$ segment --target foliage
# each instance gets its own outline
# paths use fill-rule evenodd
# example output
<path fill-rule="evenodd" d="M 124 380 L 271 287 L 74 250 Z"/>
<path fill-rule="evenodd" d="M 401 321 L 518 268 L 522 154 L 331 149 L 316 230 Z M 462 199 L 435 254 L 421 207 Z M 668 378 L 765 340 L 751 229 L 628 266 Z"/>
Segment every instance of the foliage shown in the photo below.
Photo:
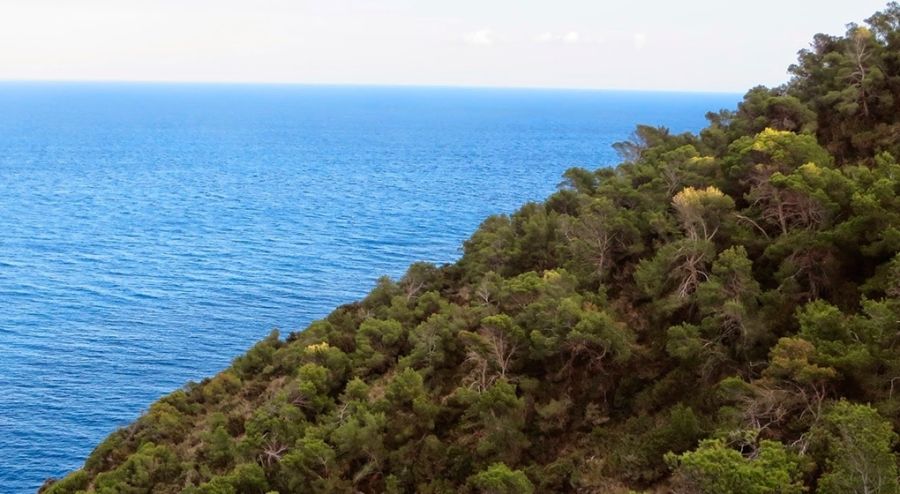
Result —
<path fill-rule="evenodd" d="M 503 463 L 492 464 L 488 469 L 473 476 L 470 480 L 471 485 L 477 488 L 479 492 L 486 494 L 530 494 L 535 491 L 533 485 L 521 471 L 515 471 L 511 470 Z"/>
<path fill-rule="evenodd" d="M 892 494 L 899 492 L 897 462 L 892 450 L 897 437 L 890 424 L 878 415 L 877 411 L 868 406 L 856 404 L 841 400 L 826 414 L 823 421 L 814 428 L 813 432 L 817 435 L 826 458 L 826 471 L 819 480 L 819 491 L 825 494 L 850 493 Z"/>
<path fill-rule="evenodd" d="M 763 441 L 753 457 L 745 457 L 738 451 L 728 447 L 720 440 L 713 439 L 702 442 L 696 450 L 677 456 L 670 454 L 667 458 L 674 466 L 676 474 L 676 485 L 688 491 L 706 494 L 778 494 L 803 493 L 803 487 L 799 481 L 800 473 L 798 460 L 779 442 Z"/>

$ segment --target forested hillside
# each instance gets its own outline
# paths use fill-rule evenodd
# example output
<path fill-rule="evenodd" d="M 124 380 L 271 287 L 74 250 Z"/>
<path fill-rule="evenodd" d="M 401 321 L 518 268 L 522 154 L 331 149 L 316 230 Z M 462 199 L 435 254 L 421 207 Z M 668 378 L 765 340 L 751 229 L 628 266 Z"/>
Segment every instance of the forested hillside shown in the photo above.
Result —
<path fill-rule="evenodd" d="M 400 280 L 382 279 L 364 300 L 343 306 L 302 332 L 265 338 L 218 375 L 165 396 L 135 423 L 110 435 L 75 473 L 43 487 L 45 492 L 233 494 L 363 492 L 413 493 L 646 492 L 715 493 L 898 493 L 897 432 L 900 428 L 900 58 L 900 6 L 894 2 L 861 25 L 849 25 L 845 36 L 818 35 L 790 69 L 793 78 L 783 87 L 750 89 L 736 110 L 709 114 L 710 125 L 696 136 L 640 126 L 630 141 L 616 145 L 624 161 L 614 168 L 568 170 L 558 192 L 511 215 L 489 217 L 466 243 L 461 260 L 446 267 L 415 263 Z"/>

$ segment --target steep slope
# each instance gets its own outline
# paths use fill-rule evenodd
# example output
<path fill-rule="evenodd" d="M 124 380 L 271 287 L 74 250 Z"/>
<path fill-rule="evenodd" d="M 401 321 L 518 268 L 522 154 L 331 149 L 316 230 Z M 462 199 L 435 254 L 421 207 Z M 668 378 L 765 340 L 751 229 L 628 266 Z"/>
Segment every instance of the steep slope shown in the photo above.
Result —
<path fill-rule="evenodd" d="M 466 243 L 461 261 L 444 267 L 416 263 L 399 282 L 383 279 L 364 300 L 338 308 L 325 319 L 283 339 L 273 333 L 215 377 L 179 390 L 155 403 L 142 418 L 100 444 L 80 470 L 43 488 L 47 493 L 229 493 L 420 492 L 424 493 L 621 492 L 636 490 L 718 493 L 897 492 L 896 431 L 900 418 L 900 255 L 900 64 L 900 6 L 893 3 L 862 26 L 851 25 L 843 37 L 819 35 L 791 69 L 794 78 L 782 88 L 752 88 L 737 109 L 709 115 L 710 125 L 698 135 L 673 135 L 663 128 L 639 127 L 631 141 L 616 145 L 625 161 L 614 169 L 569 169 L 559 191 L 540 204 L 527 204 L 513 215 L 489 217 Z"/>

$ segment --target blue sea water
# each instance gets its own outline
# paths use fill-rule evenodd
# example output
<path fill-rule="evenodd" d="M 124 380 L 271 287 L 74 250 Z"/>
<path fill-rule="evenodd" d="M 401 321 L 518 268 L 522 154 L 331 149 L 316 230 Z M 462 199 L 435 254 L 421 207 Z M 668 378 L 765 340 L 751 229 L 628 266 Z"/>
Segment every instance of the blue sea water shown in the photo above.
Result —
<path fill-rule="evenodd" d="M 91 448 L 116 428 L 131 422 L 159 396 L 218 371 L 273 328 L 290 332 L 365 294 L 380 274 L 399 276 L 411 261 L 451 262 L 458 257 L 461 243 L 488 214 L 512 212 L 524 201 L 541 199 L 553 191 L 566 167 L 608 167 L 618 160 L 610 144 L 628 137 L 638 122 L 666 126 L 677 132 L 700 129 L 706 111 L 735 106 L 738 95 L 487 89 L 230 85 L 54 84 L 0 83 L 0 493 L 34 492 L 44 479 L 79 467 Z"/>

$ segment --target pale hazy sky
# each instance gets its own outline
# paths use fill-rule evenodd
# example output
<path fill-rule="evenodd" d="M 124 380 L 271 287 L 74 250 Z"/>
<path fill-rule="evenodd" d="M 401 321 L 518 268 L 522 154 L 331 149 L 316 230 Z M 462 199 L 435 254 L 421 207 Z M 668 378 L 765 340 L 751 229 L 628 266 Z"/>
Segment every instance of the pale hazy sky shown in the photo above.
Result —
<path fill-rule="evenodd" d="M 843 34 L 846 22 L 859 22 L 884 6 L 887 0 L 757 0 L 744 2 L 717 0 L 653 1 L 547 0 L 245 0 L 0 0 L 0 80 L 96 80 L 273 82 L 658 89 L 701 91 L 742 91 L 756 84 L 776 85 L 788 79 L 785 70 L 816 32 Z"/>

